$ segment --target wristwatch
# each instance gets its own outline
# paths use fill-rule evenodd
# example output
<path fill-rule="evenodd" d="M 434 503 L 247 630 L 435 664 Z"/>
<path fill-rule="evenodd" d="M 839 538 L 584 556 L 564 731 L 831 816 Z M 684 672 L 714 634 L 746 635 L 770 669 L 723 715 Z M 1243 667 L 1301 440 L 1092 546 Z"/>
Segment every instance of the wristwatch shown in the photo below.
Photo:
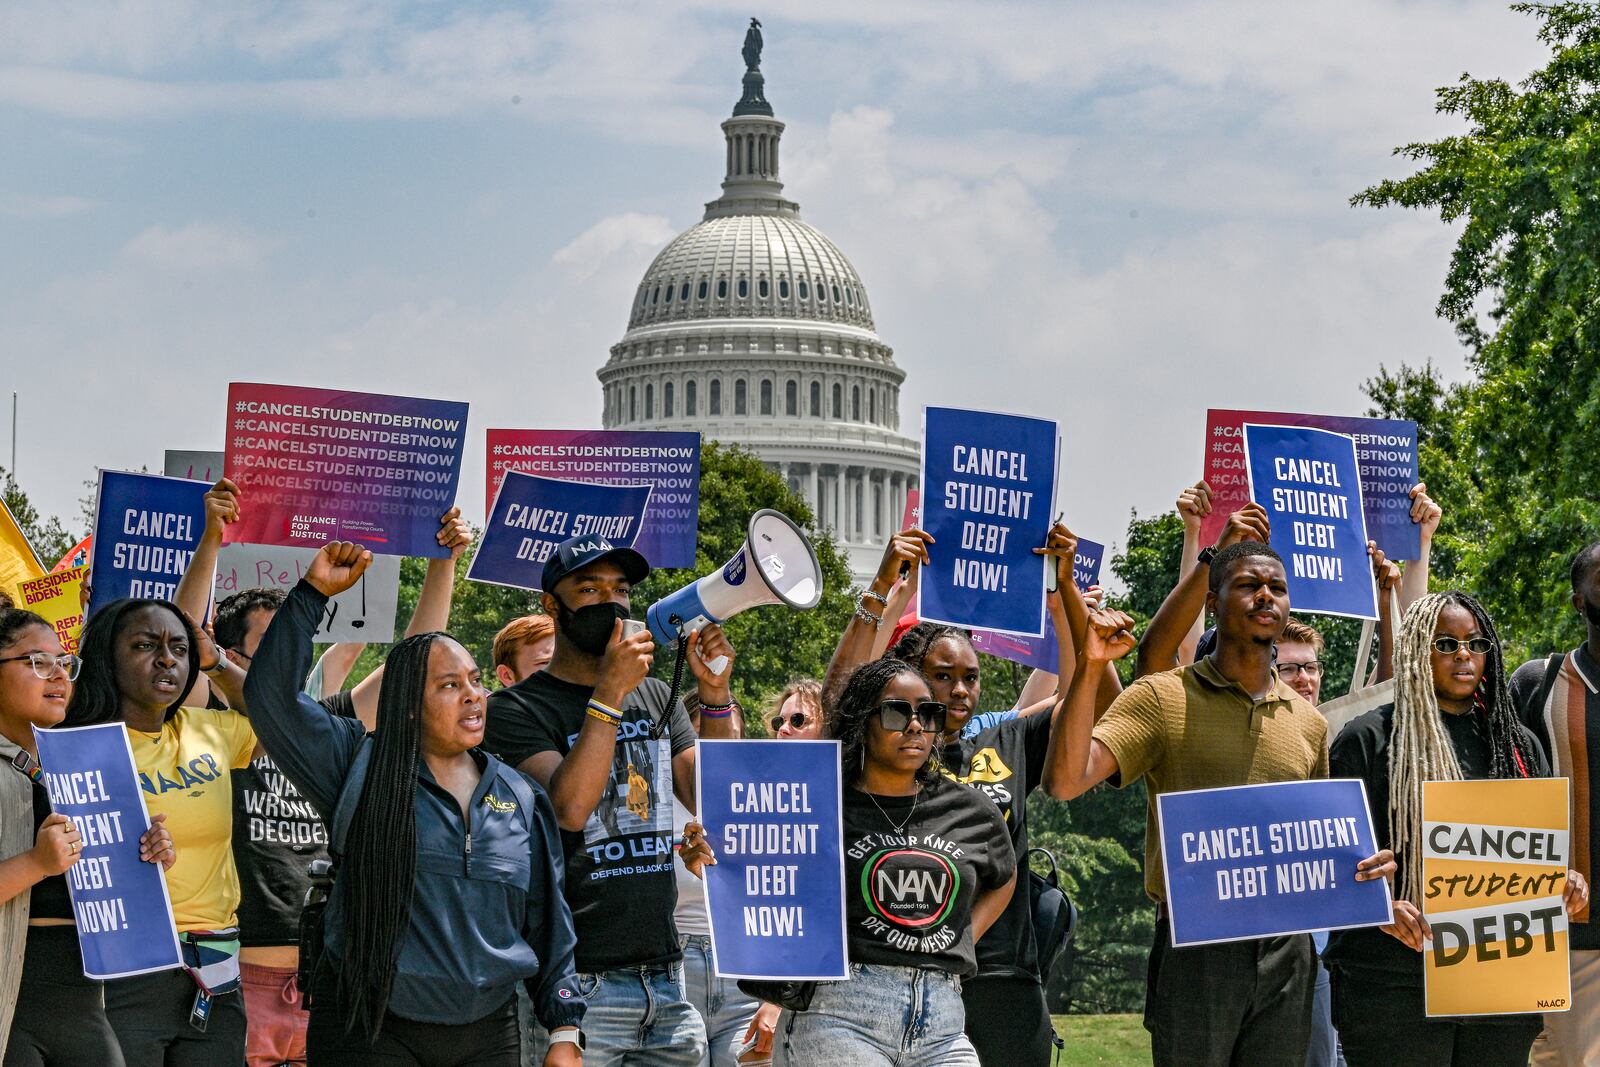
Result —
<path fill-rule="evenodd" d="M 581 1052 L 586 1049 L 586 1038 L 584 1032 L 580 1029 L 562 1029 L 549 1033 L 549 1042 L 551 1046 L 558 1043 L 571 1043 L 577 1045 Z"/>
<path fill-rule="evenodd" d="M 1196 562 L 1200 565 L 1209 566 L 1216 554 L 1217 550 L 1214 546 L 1207 546 L 1198 553 Z"/>

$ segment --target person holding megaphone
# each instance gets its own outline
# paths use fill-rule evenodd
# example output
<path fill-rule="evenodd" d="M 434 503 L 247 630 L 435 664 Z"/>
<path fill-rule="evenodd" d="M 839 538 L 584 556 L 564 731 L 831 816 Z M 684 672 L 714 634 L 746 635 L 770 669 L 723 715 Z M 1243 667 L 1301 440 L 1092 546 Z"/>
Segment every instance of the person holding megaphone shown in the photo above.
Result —
<path fill-rule="evenodd" d="M 685 707 L 662 681 L 648 677 L 656 646 L 649 631 L 631 620 L 630 591 L 651 572 L 642 554 L 591 535 L 563 541 L 545 563 L 541 580 L 543 608 L 556 622 L 554 655 L 546 668 L 490 696 L 485 745 L 504 760 L 537 780 L 549 791 L 562 832 L 567 867 L 565 891 L 576 925 L 578 989 L 587 1002 L 585 1064 L 618 1064 L 627 1057 L 668 1067 L 699 1065 L 707 1043 L 703 1021 L 684 994 L 681 947 L 673 918 L 675 903 L 673 794 L 694 811 L 695 733 Z M 731 737 L 742 716 L 729 687 L 734 650 L 718 627 L 710 623 L 685 634 L 685 657 L 697 686 L 703 737 Z M 698 822 L 683 827 L 683 861 L 692 867 L 713 861 Z"/>

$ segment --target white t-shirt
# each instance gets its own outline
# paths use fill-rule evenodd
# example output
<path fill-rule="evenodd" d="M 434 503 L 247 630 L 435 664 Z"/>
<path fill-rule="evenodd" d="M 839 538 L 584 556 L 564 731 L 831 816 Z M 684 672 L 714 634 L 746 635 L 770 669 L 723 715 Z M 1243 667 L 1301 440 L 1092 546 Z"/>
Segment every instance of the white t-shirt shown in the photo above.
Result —
<path fill-rule="evenodd" d="M 674 868 L 677 890 L 677 901 L 674 913 L 674 920 L 679 934 L 709 936 L 710 930 L 705 898 L 703 881 L 687 870 L 681 859 L 674 857 Z M 679 831 L 693 816 L 674 795 L 673 800 L 673 825 Z"/>

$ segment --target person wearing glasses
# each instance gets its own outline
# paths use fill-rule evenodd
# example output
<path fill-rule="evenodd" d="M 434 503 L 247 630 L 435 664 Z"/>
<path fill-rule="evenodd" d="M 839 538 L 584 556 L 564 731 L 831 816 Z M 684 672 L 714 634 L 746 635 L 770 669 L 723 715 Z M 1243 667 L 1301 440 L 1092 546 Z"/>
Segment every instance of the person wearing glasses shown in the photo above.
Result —
<path fill-rule="evenodd" d="M 1002 813 L 985 795 L 946 779 L 937 768 L 937 743 L 947 726 L 946 706 L 936 701 L 920 671 L 904 661 L 883 658 L 860 667 L 850 677 L 831 714 L 830 733 L 841 745 L 849 981 L 818 983 L 806 1011 L 784 1011 L 774 1063 L 815 1067 L 935 1067 L 978 1067 L 979 1059 L 968 1036 L 960 983 L 978 972 L 975 945 L 1003 913 L 1017 883 L 1017 860 Z"/>
<path fill-rule="evenodd" d="M 1350 1067 L 1393 1063 L 1396 1049 L 1405 1049 L 1405 1062 L 1421 1067 L 1523 1067 L 1543 1023 L 1539 1015 L 1428 1018 L 1425 1013 L 1422 948 L 1431 931 L 1422 913 L 1422 782 L 1547 777 L 1551 770 L 1537 739 L 1518 721 L 1509 691 L 1502 648 L 1492 620 L 1474 597 L 1455 591 L 1424 596 L 1404 615 L 1397 649 L 1395 701 L 1351 720 L 1339 735 L 1331 749 L 1331 776 L 1363 781 L 1379 846 L 1397 853 L 1393 925 L 1333 932 L 1325 957 L 1333 976 L 1333 1016 Z M 1581 875 L 1569 870 L 1564 893 L 1569 914 L 1586 905 L 1588 889 Z"/>
<path fill-rule="evenodd" d="M 822 703 L 822 689 L 819 683 L 810 679 L 798 679 L 790 683 L 780 694 L 776 702 L 776 712 L 767 720 L 773 738 L 786 740 L 793 739 L 814 740 L 823 738 L 825 721 Z"/>
<path fill-rule="evenodd" d="M 106 1014 L 103 983 L 84 977 L 65 873 L 78 862 L 83 848 L 79 831 L 66 816 L 51 812 L 38 760 L 33 728 L 50 729 L 63 721 L 82 662 L 65 652 L 52 626 L 37 614 L 13 608 L 0 609 L 0 761 L 8 765 L 0 768 L 0 1055 L 7 1066 L 49 1067 L 88 1064 L 122 1067 L 124 1058 Z M 165 815 L 159 812 L 140 839 L 140 858 L 170 868 L 176 858 Z"/>

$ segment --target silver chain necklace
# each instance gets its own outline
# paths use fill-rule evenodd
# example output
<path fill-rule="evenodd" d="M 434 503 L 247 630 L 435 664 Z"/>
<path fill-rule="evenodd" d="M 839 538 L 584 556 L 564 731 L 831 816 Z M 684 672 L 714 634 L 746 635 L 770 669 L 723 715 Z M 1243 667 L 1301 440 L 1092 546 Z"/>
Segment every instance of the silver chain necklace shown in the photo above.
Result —
<path fill-rule="evenodd" d="M 914 815 L 921 790 L 919 785 L 917 793 L 913 795 L 913 801 L 907 816 L 900 824 L 896 824 L 887 814 L 873 794 L 864 791 L 885 820 L 893 829 L 895 833 L 903 836 L 906 828 Z"/>

